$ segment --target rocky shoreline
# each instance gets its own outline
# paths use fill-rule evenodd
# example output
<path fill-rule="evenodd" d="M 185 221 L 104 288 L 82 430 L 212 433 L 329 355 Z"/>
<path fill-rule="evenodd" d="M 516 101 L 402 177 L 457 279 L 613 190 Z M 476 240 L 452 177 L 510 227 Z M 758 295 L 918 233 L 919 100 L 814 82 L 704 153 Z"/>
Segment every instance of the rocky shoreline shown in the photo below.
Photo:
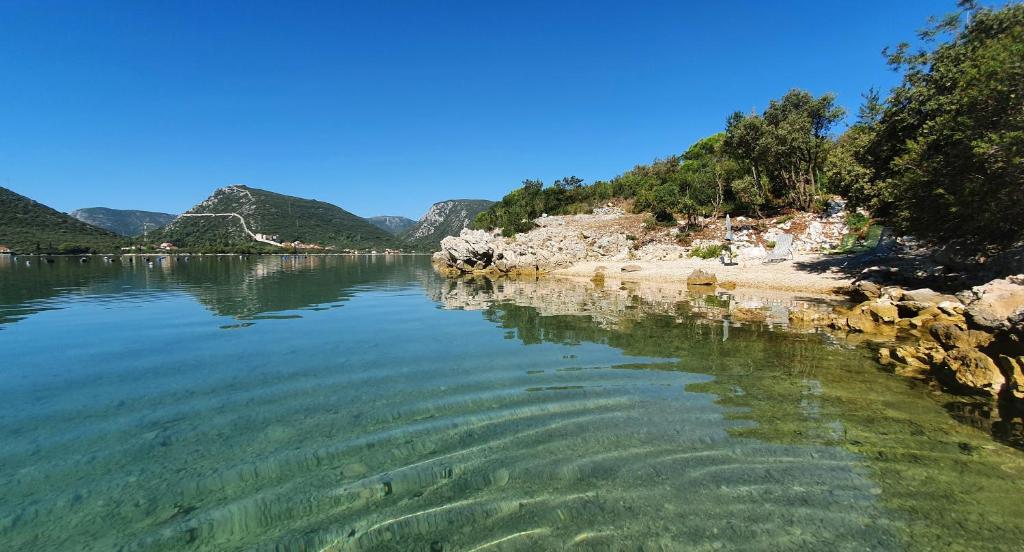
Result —
<path fill-rule="evenodd" d="M 726 266 L 717 259 L 699 259 L 690 254 L 701 240 L 684 245 L 679 228 L 653 228 L 638 215 L 628 215 L 622 208 L 610 205 L 594 210 L 593 214 L 537 218 L 536 229 L 507 238 L 496 232 L 466 229 L 458 236 L 446 237 L 432 259 L 437 271 L 447 276 L 518 277 L 546 274 L 592 281 L 595 290 L 605 289 L 607 280 L 625 287 L 639 281 L 651 286 L 698 286 L 709 290 L 744 288 L 830 295 L 857 303 L 849 308 L 789 308 L 787 326 L 794 330 L 830 332 L 852 343 L 870 343 L 877 348 L 879 362 L 894 373 L 933 382 L 951 393 L 990 396 L 1018 411 L 1024 411 L 1024 279 L 1023 256 L 1010 250 L 986 263 L 987 258 L 965 263 L 963 254 L 951 254 L 953 247 L 926 248 L 911 238 L 891 238 L 873 251 L 856 255 L 824 255 L 840 238 L 841 204 L 821 216 L 807 214 L 789 215 L 746 227 L 741 219 L 737 229 L 736 261 Z M 793 259 L 783 263 L 763 264 L 765 240 L 783 231 L 794 232 L 798 246 Z M 748 322 L 765 321 L 763 308 L 732 308 L 728 317 Z M 940 293 L 928 287 L 962 290 L 955 293 Z"/>
<path fill-rule="evenodd" d="M 934 381 L 950 392 L 957 394 L 989 395 L 1020 408 L 1024 406 L 1024 274 L 990 282 L 953 295 L 939 293 L 929 289 L 904 290 L 898 287 L 881 287 L 866 281 L 857 283 L 850 291 L 864 300 L 851 308 L 839 308 L 827 314 L 817 311 L 793 311 L 790 315 L 792 324 L 825 327 L 830 331 L 879 343 L 878 356 L 880 363 L 899 375 Z"/>

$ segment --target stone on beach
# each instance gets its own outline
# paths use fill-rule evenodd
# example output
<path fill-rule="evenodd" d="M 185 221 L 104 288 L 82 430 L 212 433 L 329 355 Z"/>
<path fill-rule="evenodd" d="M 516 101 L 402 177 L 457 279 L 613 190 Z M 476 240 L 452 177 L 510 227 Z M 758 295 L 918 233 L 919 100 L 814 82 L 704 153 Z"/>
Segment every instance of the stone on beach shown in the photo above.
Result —
<path fill-rule="evenodd" d="M 714 274 L 700 269 L 696 269 L 690 273 L 686 280 L 687 285 L 702 286 L 714 286 L 717 282 L 717 276 Z"/>

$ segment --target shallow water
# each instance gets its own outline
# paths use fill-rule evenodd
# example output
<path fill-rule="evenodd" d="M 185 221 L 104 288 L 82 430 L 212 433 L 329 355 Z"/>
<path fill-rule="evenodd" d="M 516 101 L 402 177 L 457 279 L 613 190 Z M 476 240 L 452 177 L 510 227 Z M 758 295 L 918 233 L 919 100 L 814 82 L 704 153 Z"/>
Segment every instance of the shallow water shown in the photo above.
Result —
<path fill-rule="evenodd" d="M 1017 549 L 1024 540 L 1024 455 L 950 415 L 953 400 L 922 385 L 882 372 L 865 349 L 847 347 L 822 335 L 789 333 L 771 325 L 708 320 L 709 299 L 643 297 L 629 289 L 595 290 L 590 283 L 453 281 L 436 276 L 424 257 L 292 257 L 168 259 L 156 265 L 58 260 L 0 259 L 0 542 L 9 550 L 653 550 L 758 549 L 854 550 Z"/>

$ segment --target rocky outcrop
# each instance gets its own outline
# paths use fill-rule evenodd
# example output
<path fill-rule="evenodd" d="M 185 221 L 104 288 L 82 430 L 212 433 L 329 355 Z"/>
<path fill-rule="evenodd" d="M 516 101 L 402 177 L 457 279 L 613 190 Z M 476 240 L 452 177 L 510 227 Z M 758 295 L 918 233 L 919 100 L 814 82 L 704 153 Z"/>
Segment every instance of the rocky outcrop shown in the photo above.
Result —
<path fill-rule="evenodd" d="M 997 279 L 983 285 L 973 287 L 970 291 L 960 294 L 966 304 L 966 315 L 971 324 L 989 331 L 1008 330 L 1016 319 L 1020 319 L 1024 312 L 1024 274 L 1004 279 Z"/>
<path fill-rule="evenodd" d="M 421 219 L 406 229 L 401 236 L 409 243 L 415 246 L 434 250 L 445 237 L 458 235 L 462 229 L 468 227 L 475 217 L 494 203 L 488 200 L 456 199 L 434 203 Z"/>
<path fill-rule="evenodd" d="M 634 250 L 626 232 L 614 222 L 626 216 L 621 209 L 609 207 L 595 210 L 594 214 L 551 217 L 542 217 L 536 220 L 537 228 L 511 237 L 505 237 L 496 232 L 465 229 L 457 236 L 441 239 L 441 251 L 435 253 L 433 259 L 436 266 L 447 272 L 496 275 L 507 274 L 541 273 L 567 267 L 577 262 L 601 260 L 622 261 L 634 258 L 645 259 L 643 250 Z M 668 254 L 663 248 L 651 248 L 646 252 L 659 258 Z M 679 246 L 675 246 L 677 259 L 684 250 Z"/>
<path fill-rule="evenodd" d="M 859 297 L 874 296 L 849 309 L 840 309 L 830 315 L 827 323 L 832 330 L 888 342 L 916 339 L 918 344 L 880 348 L 878 360 L 900 374 L 935 379 L 950 391 L 998 396 L 1024 406 L 1024 277 L 1015 276 L 990 282 L 954 296 L 927 289 L 905 290 L 862 282 L 854 292 Z M 797 323 L 821 323 L 820 314 L 814 314 L 809 321 L 799 313 L 791 313 L 791 320 Z"/>

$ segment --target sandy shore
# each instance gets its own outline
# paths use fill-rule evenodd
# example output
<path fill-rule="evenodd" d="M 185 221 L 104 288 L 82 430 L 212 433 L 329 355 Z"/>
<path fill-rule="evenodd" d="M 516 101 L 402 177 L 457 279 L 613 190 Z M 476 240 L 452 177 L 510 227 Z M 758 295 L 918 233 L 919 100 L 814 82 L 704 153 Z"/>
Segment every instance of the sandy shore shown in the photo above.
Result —
<path fill-rule="evenodd" d="M 834 269 L 815 271 L 807 269 L 807 265 L 829 260 L 823 255 L 797 255 L 795 259 L 773 264 L 763 264 L 759 261 L 748 261 L 726 267 L 716 259 L 705 260 L 694 258 L 659 261 L 585 262 L 552 272 L 555 276 L 583 277 L 591 278 L 599 266 L 605 267 L 606 278 L 637 281 L 685 284 L 687 276 L 694 270 L 699 268 L 716 275 L 719 281 L 734 281 L 738 287 L 819 294 L 831 294 L 851 283 L 852 277 Z M 627 265 L 640 265 L 641 270 L 633 272 L 622 272 L 621 268 Z"/>

